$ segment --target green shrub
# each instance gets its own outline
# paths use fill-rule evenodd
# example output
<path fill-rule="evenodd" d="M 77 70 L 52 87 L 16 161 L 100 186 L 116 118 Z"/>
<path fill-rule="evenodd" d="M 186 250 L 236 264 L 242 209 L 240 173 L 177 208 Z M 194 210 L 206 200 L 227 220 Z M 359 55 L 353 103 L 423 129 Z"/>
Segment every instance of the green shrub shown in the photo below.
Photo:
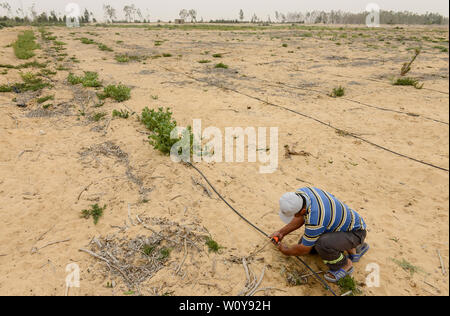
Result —
<path fill-rule="evenodd" d="M 142 252 L 148 256 L 150 256 L 152 254 L 156 247 L 154 246 L 149 245 L 145 244 L 147 245 L 143 245 L 142 250 Z"/>
<path fill-rule="evenodd" d="M 37 103 L 40 104 L 44 103 L 49 100 L 54 100 L 54 96 L 53 95 L 49 95 L 49 96 L 42 97 L 37 99 Z"/>
<path fill-rule="evenodd" d="M 29 73 L 22 73 L 20 74 L 24 83 L 20 84 L 16 87 L 23 91 L 37 91 L 42 89 L 46 87 L 50 87 L 50 84 L 46 83 L 43 82 L 42 79 L 33 74 L 28 72 Z"/>
<path fill-rule="evenodd" d="M 104 207 L 100 208 L 98 204 L 93 204 L 95 205 L 91 205 L 91 208 L 82 211 L 82 217 L 86 219 L 89 219 L 92 215 L 94 222 L 95 226 L 103 215 L 103 212 L 106 208 L 106 204 Z"/>
<path fill-rule="evenodd" d="M 106 115 L 106 113 L 102 112 L 100 113 L 96 113 L 91 116 L 90 119 L 95 122 L 98 122 L 103 119 Z"/>
<path fill-rule="evenodd" d="M 39 46 L 35 41 L 34 31 L 24 31 L 24 32 L 18 35 L 18 38 L 16 42 L 14 42 L 12 46 L 14 50 L 14 52 L 17 58 L 22 59 L 29 59 L 34 56 L 35 56 L 34 50 L 35 50 L 40 47 Z"/>
<path fill-rule="evenodd" d="M 212 57 L 217 58 L 221 58 L 224 56 L 222 54 L 218 53 L 217 54 L 213 54 Z"/>
<path fill-rule="evenodd" d="M 10 85 L 1 85 L 0 88 L 0 92 L 11 92 L 15 89 L 19 90 L 21 92 L 32 91 L 36 91 L 41 90 L 47 87 L 51 87 L 52 86 L 48 83 L 43 82 L 42 78 L 40 78 L 33 74 L 34 73 L 20 73 L 21 77 L 22 77 L 23 83 L 17 83 Z"/>
<path fill-rule="evenodd" d="M 345 88 L 341 86 L 338 87 L 333 89 L 331 93 L 331 96 L 334 97 L 341 97 L 345 95 Z"/>
<path fill-rule="evenodd" d="M 89 72 L 84 72 L 84 76 L 83 77 L 75 76 L 75 75 L 71 73 L 69 74 L 67 79 L 70 84 L 74 85 L 82 83 L 84 87 L 99 87 L 103 84 L 98 79 L 98 74 L 95 72 L 91 72 L 87 71 Z"/>
<path fill-rule="evenodd" d="M 158 260 L 164 260 L 168 258 L 169 257 L 172 250 L 173 249 L 167 248 L 162 248 L 160 251 L 160 257 L 159 255 Z"/>
<path fill-rule="evenodd" d="M 101 51 L 107 51 L 112 52 L 113 50 L 113 49 L 104 44 L 100 43 L 99 42 L 98 46 Z"/>
<path fill-rule="evenodd" d="M 83 38 L 80 39 L 81 43 L 89 45 L 91 44 L 95 44 L 95 41 L 94 40 L 83 37 Z"/>
<path fill-rule="evenodd" d="M 210 237 L 208 237 L 205 244 L 208 246 L 209 252 L 213 252 L 217 253 L 217 252 L 224 247 L 221 246 L 215 241 Z"/>
<path fill-rule="evenodd" d="M 7 85 L 3 84 L 5 85 L 0 85 L 0 93 L 3 93 L 12 92 L 13 90 L 12 86 Z"/>
<path fill-rule="evenodd" d="M 130 99 L 131 97 L 131 89 L 121 84 L 120 84 L 116 86 L 114 85 L 110 85 L 104 88 L 104 92 L 97 95 L 101 99 L 111 98 L 119 102 L 122 102 Z"/>
<path fill-rule="evenodd" d="M 393 84 L 393 85 L 402 86 L 413 86 L 417 89 L 422 89 L 424 84 L 419 82 L 417 79 L 409 77 L 402 77 L 394 79 Z"/>
<path fill-rule="evenodd" d="M 62 46 L 67 45 L 65 42 L 54 40 L 53 44 L 57 46 Z"/>
<path fill-rule="evenodd" d="M 130 55 L 126 54 L 122 54 L 120 55 L 116 55 L 114 59 L 120 63 L 127 63 L 131 61 L 136 61 L 138 62 L 146 59 L 146 57 L 144 56 Z"/>
<path fill-rule="evenodd" d="M 124 119 L 128 119 L 130 114 L 127 110 L 113 110 L 112 115 L 112 117 L 119 117 Z"/>
<path fill-rule="evenodd" d="M 201 60 L 197 62 L 202 64 L 206 63 L 210 63 L 212 61 L 208 60 Z"/>
<path fill-rule="evenodd" d="M 179 138 L 171 139 L 171 132 L 177 127 L 177 122 L 172 119 L 172 112 L 168 109 L 159 108 L 158 111 L 151 110 L 147 107 L 142 112 L 141 122 L 153 133 L 149 136 L 149 142 L 155 149 L 160 151 L 165 154 L 169 154 L 172 147 L 181 139 Z"/>
<path fill-rule="evenodd" d="M 168 53 L 163 53 L 162 56 L 165 57 L 172 57 L 172 54 Z"/>
<path fill-rule="evenodd" d="M 339 280 L 337 283 L 339 287 L 343 293 L 347 293 L 347 292 L 351 291 L 353 296 L 359 294 L 360 294 L 360 290 L 358 289 L 355 281 L 354 278 L 348 275 L 347 276 Z"/>
<path fill-rule="evenodd" d="M 228 69 L 229 67 L 229 66 L 223 63 L 218 63 L 220 64 L 216 64 L 215 67 L 215 68 L 224 69 Z"/>

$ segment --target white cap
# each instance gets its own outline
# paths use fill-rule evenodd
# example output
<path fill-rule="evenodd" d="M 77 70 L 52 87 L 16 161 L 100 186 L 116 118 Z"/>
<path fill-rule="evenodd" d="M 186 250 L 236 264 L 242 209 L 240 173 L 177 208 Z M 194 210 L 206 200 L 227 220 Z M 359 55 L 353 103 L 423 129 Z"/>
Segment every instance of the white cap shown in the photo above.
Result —
<path fill-rule="evenodd" d="M 288 192 L 290 193 L 286 193 L 281 197 L 279 202 L 280 206 L 280 210 L 279 215 L 281 219 L 284 223 L 288 224 L 293 220 L 294 216 L 302 210 L 303 206 L 303 199 L 293 192 Z"/>

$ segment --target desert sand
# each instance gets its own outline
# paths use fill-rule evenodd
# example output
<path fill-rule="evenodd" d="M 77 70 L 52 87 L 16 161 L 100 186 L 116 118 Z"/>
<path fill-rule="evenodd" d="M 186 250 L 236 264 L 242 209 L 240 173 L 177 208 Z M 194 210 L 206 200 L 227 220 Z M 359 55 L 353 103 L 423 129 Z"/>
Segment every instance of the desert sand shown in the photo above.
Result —
<path fill-rule="evenodd" d="M 278 199 L 284 193 L 305 186 L 315 186 L 331 192 L 359 212 L 368 224 L 368 239 L 371 249 L 356 266 L 354 275 L 363 295 L 449 295 L 449 176 L 448 172 L 394 154 L 336 131 L 314 120 L 270 105 L 275 104 L 297 111 L 394 151 L 449 170 L 449 103 L 448 53 L 435 48 L 437 40 L 448 39 L 448 29 L 435 27 L 392 27 L 373 30 L 361 28 L 269 28 L 262 30 L 176 30 L 93 26 L 76 29 L 57 27 L 46 28 L 65 44 L 67 56 L 59 57 L 33 28 L 42 49 L 36 50 L 36 61 L 49 61 L 52 71 L 60 64 L 67 68 L 47 78 L 55 87 L 41 91 L 41 95 L 56 95 L 47 111 L 34 100 L 40 95 L 0 94 L 0 295 L 66 295 L 66 266 L 72 262 L 80 266 L 80 288 L 71 288 L 67 295 L 237 295 L 244 287 L 246 276 L 240 260 L 258 250 L 247 262 L 258 277 L 265 266 L 262 288 L 273 288 L 255 295 L 331 295 L 311 276 L 305 285 L 289 286 L 283 273 L 287 269 L 308 273 L 294 258 L 287 258 L 229 209 L 212 191 L 193 169 L 173 162 L 148 144 L 148 132 L 137 118 L 143 108 L 171 107 L 179 126 L 191 125 L 193 119 L 201 119 L 204 127 L 279 127 L 279 167 L 273 174 L 259 174 L 259 163 L 197 163 L 198 167 L 228 201 L 251 221 L 270 234 L 284 226 L 278 216 Z M 217 253 L 209 253 L 203 242 L 197 244 L 201 249 L 179 247 L 173 250 L 163 268 L 136 289 L 130 289 L 119 274 L 109 271 L 105 263 L 78 249 L 91 249 L 93 237 L 130 238 L 153 233 L 136 222 L 136 214 L 143 218 L 163 218 L 184 225 L 194 224 L 208 232 L 223 248 Z M 70 85 L 67 81 L 69 71 L 79 75 L 85 71 L 97 72 L 104 85 L 122 83 L 132 88 L 130 100 L 120 103 L 108 99 L 102 107 L 97 108 L 96 89 Z M 411 57 L 413 47 L 424 47 L 409 75 L 424 83 L 424 89 L 395 86 L 389 81 Z M 20 65 L 10 45 L 26 27 L 0 29 L 0 64 Z M 97 226 L 80 216 L 82 210 L 96 203 L 108 206 Z M 380 287 L 368 287 L 365 283 L 368 265 L 373 263 L 380 266 Z M 142 56 L 172 55 L 138 62 L 118 63 L 113 57 L 125 53 Z M 0 85 L 20 81 L 19 70 L 11 69 L 0 76 Z M 82 45 L 78 37 L 87 37 L 113 48 L 114 52 L 100 51 L 96 45 Z M 327 268 L 316 255 L 304 258 L 317 272 Z M 110 116 L 115 108 L 137 113 L 126 120 Z M 345 98 L 333 98 L 326 95 L 339 85 L 346 88 Z M 295 244 L 302 234 L 303 228 L 285 239 L 288 244 Z M 285 144 L 295 151 L 303 151 L 310 154 L 285 156 Z M 397 263 L 403 260 L 418 268 L 413 274 Z M 124 154 L 122 159 L 100 149 L 112 147 Z M 107 117 L 97 122 L 89 119 L 91 114 L 105 112 Z M 25 98 L 26 108 L 16 106 L 18 98 Z M 229 69 L 214 69 L 219 62 L 229 65 Z M 442 270 L 438 250 L 445 264 L 445 276 Z M 185 261 L 178 272 L 178 267 L 186 253 Z M 212 62 L 203 64 L 197 62 L 204 59 Z M 223 58 L 211 57 L 220 52 Z"/>

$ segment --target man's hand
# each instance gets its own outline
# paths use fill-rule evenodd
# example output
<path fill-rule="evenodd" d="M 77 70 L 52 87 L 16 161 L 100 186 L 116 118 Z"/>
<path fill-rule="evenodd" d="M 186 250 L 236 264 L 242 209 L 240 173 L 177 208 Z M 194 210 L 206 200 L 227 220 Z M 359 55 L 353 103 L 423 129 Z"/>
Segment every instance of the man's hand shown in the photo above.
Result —
<path fill-rule="evenodd" d="M 280 251 L 281 252 L 285 255 L 290 255 L 289 252 L 290 249 L 289 248 L 285 246 L 280 242 L 277 246 L 278 246 L 278 248 Z"/>
<path fill-rule="evenodd" d="M 275 236 L 276 237 L 280 240 L 277 241 L 281 242 L 283 239 L 285 235 L 280 231 L 279 231 L 277 232 L 276 232 L 270 235 L 270 237 L 272 240 Z"/>
<path fill-rule="evenodd" d="M 296 245 L 290 248 L 285 246 L 280 242 L 277 246 L 281 253 L 282 252 L 284 255 L 289 256 L 299 256 L 309 254 L 312 248 L 313 247 L 307 247 L 303 245 Z"/>

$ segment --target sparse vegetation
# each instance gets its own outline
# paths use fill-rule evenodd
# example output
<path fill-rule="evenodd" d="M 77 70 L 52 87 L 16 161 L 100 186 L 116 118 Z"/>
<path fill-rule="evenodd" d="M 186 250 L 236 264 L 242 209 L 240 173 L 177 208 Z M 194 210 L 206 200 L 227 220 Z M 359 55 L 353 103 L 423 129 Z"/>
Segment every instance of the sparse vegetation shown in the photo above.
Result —
<path fill-rule="evenodd" d="M 18 38 L 16 42 L 14 42 L 12 46 L 15 54 L 18 59 L 29 59 L 35 56 L 34 50 L 38 49 L 39 45 L 35 42 L 35 38 L 34 33 L 33 31 L 28 30 L 18 35 Z"/>
<path fill-rule="evenodd" d="M 330 95 L 332 97 L 341 97 L 345 95 L 345 88 L 341 86 L 338 87 L 333 89 Z"/>
<path fill-rule="evenodd" d="M 228 69 L 229 67 L 229 66 L 223 63 L 218 63 L 220 64 L 216 64 L 215 67 L 215 68 L 220 69 Z"/>
<path fill-rule="evenodd" d="M 208 247 L 209 252 L 212 252 L 217 253 L 220 249 L 224 248 L 221 246 L 215 241 L 210 237 L 208 237 L 205 243 Z"/>
<path fill-rule="evenodd" d="M 121 84 L 117 85 L 109 85 L 105 87 L 103 93 L 99 93 L 98 96 L 101 99 L 111 98 L 117 101 L 118 102 L 122 102 L 130 99 L 131 97 L 131 88 L 129 88 Z"/>
<path fill-rule="evenodd" d="M 199 60 L 198 63 L 205 64 L 205 63 L 209 63 L 212 61 L 208 60 L 202 59 L 204 60 Z"/>
<path fill-rule="evenodd" d="M 424 84 L 419 82 L 417 79 L 409 77 L 401 77 L 393 80 L 393 85 L 402 86 L 412 86 L 416 88 L 417 89 L 422 89 Z"/>
<path fill-rule="evenodd" d="M 411 67 L 414 62 L 417 58 L 421 52 L 421 49 L 419 48 L 415 48 L 414 51 L 414 55 L 411 59 L 410 62 L 406 63 L 403 64 L 400 74 L 401 76 L 405 76 L 407 73 L 411 71 Z"/>
<path fill-rule="evenodd" d="M 347 275 L 347 276 L 339 280 L 337 283 L 339 287 L 343 294 L 348 292 L 351 291 L 352 293 L 351 295 L 353 296 L 361 294 L 361 290 L 358 289 L 356 282 L 352 276 Z"/>
<path fill-rule="evenodd" d="M 153 252 L 155 250 L 156 246 L 145 244 L 144 246 L 143 244 L 142 251 L 145 255 L 150 256 Z"/>
<path fill-rule="evenodd" d="M 149 137 L 150 144 L 154 146 L 155 149 L 160 151 L 165 154 L 169 154 L 173 145 L 180 141 L 180 138 L 171 138 L 171 133 L 177 126 L 177 122 L 171 118 L 173 113 L 168 109 L 164 110 L 163 108 L 160 108 L 156 111 L 152 109 L 152 110 L 146 107 L 142 112 L 141 121 L 152 133 Z M 190 132 L 190 129 L 187 130 Z"/>
<path fill-rule="evenodd" d="M 172 250 L 171 248 L 162 248 L 160 251 L 160 256 L 159 254 L 158 260 L 162 260 L 161 261 L 165 260 L 169 257 Z"/>
<path fill-rule="evenodd" d="M 115 117 L 123 118 L 124 119 L 128 119 L 130 115 L 129 111 L 125 110 L 113 110 L 112 115 L 113 119 Z"/>
<path fill-rule="evenodd" d="M 101 51 L 107 51 L 112 52 L 113 50 L 113 49 L 104 44 L 100 43 L 98 43 L 98 46 Z"/>
<path fill-rule="evenodd" d="M 115 56 L 115 60 L 119 62 L 120 63 L 127 63 L 132 61 L 139 62 L 145 60 L 146 58 L 145 56 L 141 56 L 124 54 L 120 54 Z"/>
<path fill-rule="evenodd" d="M 443 46 L 435 46 L 432 48 L 440 50 L 441 52 L 446 53 L 448 52 L 448 48 Z"/>
<path fill-rule="evenodd" d="M 84 76 L 83 77 L 75 76 L 75 75 L 71 73 L 69 74 L 67 79 L 69 83 L 73 85 L 80 84 L 80 83 L 85 87 L 101 87 L 102 85 L 101 81 L 99 81 L 97 72 L 92 72 L 86 71 L 88 72 L 84 72 Z"/>
<path fill-rule="evenodd" d="M 9 84 L 0 86 L 0 92 L 13 92 L 19 93 L 29 91 L 36 91 L 41 90 L 47 87 L 51 87 L 51 84 L 45 82 L 35 74 L 29 72 L 27 73 L 20 73 L 23 83 L 17 83 L 9 85 Z"/>
<path fill-rule="evenodd" d="M 104 210 L 106 209 L 106 205 L 100 208 L 98 204 L 95 204 L 90 206 L 92 207 L 89 209 L 82 210 L 82 217 L 86 219 L 88 219 L 91 217 L 92 217 L 95 225 L 97 224 L 99 220 L 103 215 Z"/>
<path fill-rule="evenodd" d="M 415 266 L 409 262 L 407 260 L 403 259 L 400 261 L 396 259 L 392 258 L 392 261 L 398 265 L 404 270 L 407 272 L 409 272 L 411 276 L 420 271 L 422 269 L 416 266 Z"/>
<path fill-rule="evenodd" d="M 35 68 L 43 68 L 47 67 L 47 64 L 45 63 L 40 63 L 36 61 L 32 61 L 34 62 L 29 62 L 22 64 L 16 66 L 8 64 L 0 64 L 0 68 L 15 69 Z"/>
<path fill-rule="evenodd" d="M 83 38 L 80 39 L 81 43 L 88 45 L 95 44 L 95 41 L 91 39 L 83 37 Z"/>
<path fill-rule="evenodd" d="M 48 95 L 50 96 L 41 97 L 37 99 L 37 103 L 40 104 L 47 102 L 49 100 L 54 100 L 54 96 L 52 95 Z"/>
<path fill-rule="evenodd" d="M 90 117 L 91 120 L 95 122 L 98 122 L 103 119 L 106 115 L 106 113 L 102 112 L 98 113 L 95 113 L 91 116 Z"/>

